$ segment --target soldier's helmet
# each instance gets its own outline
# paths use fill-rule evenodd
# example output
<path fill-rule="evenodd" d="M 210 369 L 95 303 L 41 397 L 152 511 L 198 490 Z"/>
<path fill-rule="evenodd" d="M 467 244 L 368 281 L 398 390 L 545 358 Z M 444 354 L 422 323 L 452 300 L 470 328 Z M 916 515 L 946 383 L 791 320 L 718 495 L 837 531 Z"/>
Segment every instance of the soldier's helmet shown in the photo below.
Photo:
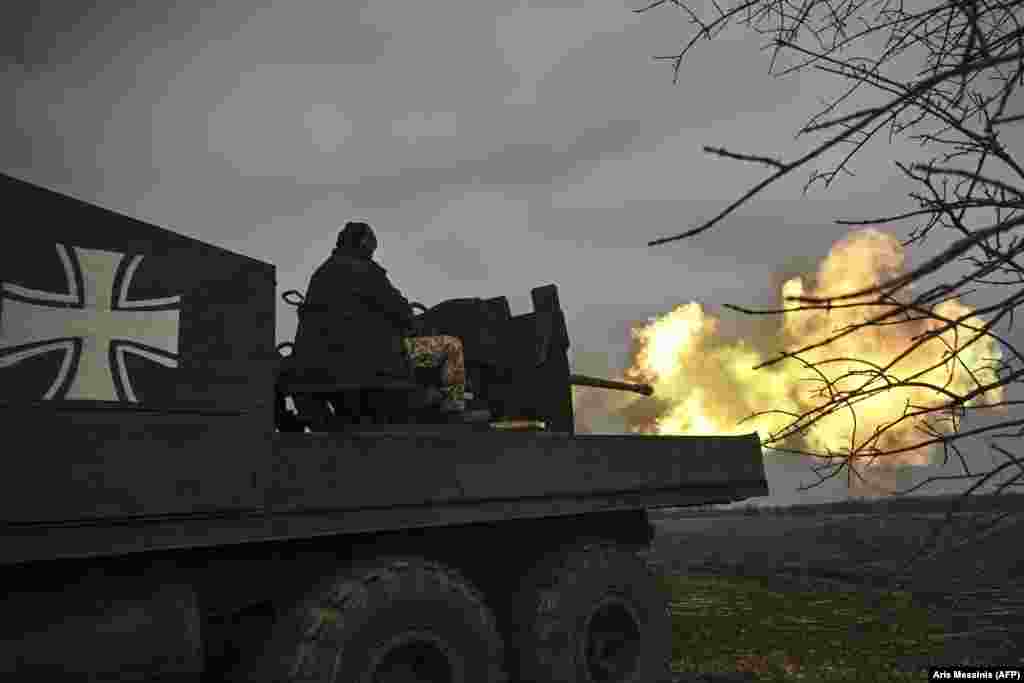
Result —
<path fill-rule="evenodd" d="M 339 234 L 337 242 L 338 246 L 351 249 L 365 258 L 370 259 L 376 251 L 378 244 L 374 231 L 368 223 L 361 221 L 348 221 Z"/>

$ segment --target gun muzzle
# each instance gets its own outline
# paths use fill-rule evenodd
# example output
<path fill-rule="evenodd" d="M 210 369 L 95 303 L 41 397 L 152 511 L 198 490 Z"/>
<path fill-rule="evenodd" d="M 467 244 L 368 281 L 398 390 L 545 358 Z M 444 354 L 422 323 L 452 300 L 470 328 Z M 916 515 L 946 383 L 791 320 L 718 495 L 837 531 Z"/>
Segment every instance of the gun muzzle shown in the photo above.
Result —
<path fill-rule="evenodd" d="M 571 385 L 591 387 L 634 392 L 647 396 L 653 395 L 653 387 L 647 384 L 638 384 L 605 379 L 576 374 L 571 374 L 569 380 Z"/>

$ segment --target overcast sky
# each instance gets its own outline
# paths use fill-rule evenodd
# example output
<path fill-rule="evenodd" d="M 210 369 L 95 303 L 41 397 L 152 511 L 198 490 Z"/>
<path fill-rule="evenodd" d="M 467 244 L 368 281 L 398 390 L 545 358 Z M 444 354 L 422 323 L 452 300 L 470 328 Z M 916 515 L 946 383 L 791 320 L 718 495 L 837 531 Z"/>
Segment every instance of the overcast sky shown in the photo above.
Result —
<path fill-rule="evenodd" d="M 22 17 L 4 15 L 2 85 L 9 105 L 0 110 L 0 142 L 4 172 L 277 265 L 279 289 L 304 288 L 311 272 L 331 250 L 339 226 L 351 217 L 366 217 L 379 232 L 379 259 L 408 298 L 430 305 L 452 297 L 508 295 L 515 313 L 528 311 L 530 288 L 557 282 L 582 371 L 609 372 L 623 368 L 631 324 L 694 299 L 718 314 L 721 303 L 767 305 L 774 301 L 773 274 L 822 255 L 848 229 L 830 224 L 831 218 L 880 214 L 904 205 L 907 187 L 890 161 L 895 148 L 883 144 L 865 149 L 855 178 L 845 179 L 837 190 L 800 197 L 806 173 L 772 191 L 716 230 L 695 239 L 649 249 L 646 241 L 683 230 L 716 212 L 763 175 L 763 170 L 703 155 L 702 144 L 791 157 L 809 144 L 792 136 L 829 92 L 820 77 L 772 78 L 758 38 L 739 29 L 696 50 L 673 87 L 670 67 L 650 59 L 672 51 L 690 28 L 676 12 L 635 15 L 623 0 L 512 3 L 462 2 L 400 3 L 321 0 L 143 3 L 146 8 L 68 9 L 88 4 L 48 0 L 18 4 Z M 808 480 L 806 469 L 772 465 L 770 485 L 784 503 L 798 480 Z M 293 309 L 279 306 L 278 339 L 291 339 L 295 324 Z"/>

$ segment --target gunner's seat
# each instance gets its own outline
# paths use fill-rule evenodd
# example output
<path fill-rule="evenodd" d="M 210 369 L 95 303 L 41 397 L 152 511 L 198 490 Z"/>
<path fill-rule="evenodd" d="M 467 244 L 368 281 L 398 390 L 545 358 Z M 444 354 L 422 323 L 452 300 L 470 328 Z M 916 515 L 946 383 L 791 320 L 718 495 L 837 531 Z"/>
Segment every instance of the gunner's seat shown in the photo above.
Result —
<path fill-rule="evenodd" d="M 291 341 L 276 346 L 280 361 L 275 388 L 275 420 L 280 431 L 302 431 L 307 427 L 319 431 L 352 425 L 415 423 L 426 421 L 446 421 L 429 412 L 439 402 L 440 398 L 436 388 L 440 380 L 436 369 L 415 368 L 410 359 L 402 375 L 371 374 L 358 377 L 334 377 L 325 369 L 312 369 L 301 367 L 291 353 L 295 346 Z M 303 295 L 294 289 L 282 293 L 283 301 L 301 310 Z M 286 400 L 290 396 L 295 410 L 289 410 Z"/>

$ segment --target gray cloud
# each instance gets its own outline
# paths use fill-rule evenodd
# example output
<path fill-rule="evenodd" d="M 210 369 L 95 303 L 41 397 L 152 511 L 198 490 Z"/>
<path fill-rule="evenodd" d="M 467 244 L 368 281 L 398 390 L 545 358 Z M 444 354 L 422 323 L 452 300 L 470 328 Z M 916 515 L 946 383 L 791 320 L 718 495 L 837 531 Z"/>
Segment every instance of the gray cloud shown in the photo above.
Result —
<path fill-rule="evenodd" d="M 428 239 L 417 251 L 418 256 L 435 268 L 444 273 L 451 280 L 462 281 L 485 280 L 490 270 L 485 262 L 486 257 L 479 248 L 467 244 L 456 232 L 450 232 L 439 238 Z"/>
<path fill-rule="evenodd" d="M 339 187 L 355 206 L 368 208 L 386 207 L 449 187 L 468 185 L 480 187 L 500 187 L 512 194 L 523 188 L 548 186 L 555 180 L 563 178 L 580 165 L 623 154 L 648 127 L 644 122 L 632 120 L 608 121 L 604 126 L 584 129 L 574 140 L 557 146 L 549 143 L 511 143 L 480 158 L 463 159 L 448 167 L 403 169 L 392 175 L 363 176 L 357 184 Z"/>
<path fill-rule="evenodd" d="M 43 71 L 85 58 L 86 65 L 93 61 L 112 61 L 127 50 L 151 51 L 155 45 L 162 51 L 174 52 L 178 48 L 229 39 L 249 49 L 257 49 L 262 63 L 303 63 L 370 64 L 384 54 L 390 35 L 360 20 L 363 7 L 355 2 L 336 3 L 318 0 L 304 2 L 299 13 L 291 3 L 243 8 L 250 12 L 240 28 L 237 4 L 193 0 L 171 3 L 148 3 L 141 5 L 114 3 L 66 2 L 60 0 L 30 0 L 8 4 L 4 11 L 4 20 L 0 25 L 0 53 L 32 72 Z M 359 28 L 340 31 L 341 26 Z"/>
<path fill-rule="evenodd" d="M 69 3 L 51 0 L 40 0 L 35 2 L 10 3 L 4 10 L 4 20 L 0 25 L 0 55 L 21 66 L 27 71 L 33 71 L 65 61 L 69 55 L 74 54 L 90 41 L 89 36 L 94 36 L 112 15 L 86 3 Z"/>

